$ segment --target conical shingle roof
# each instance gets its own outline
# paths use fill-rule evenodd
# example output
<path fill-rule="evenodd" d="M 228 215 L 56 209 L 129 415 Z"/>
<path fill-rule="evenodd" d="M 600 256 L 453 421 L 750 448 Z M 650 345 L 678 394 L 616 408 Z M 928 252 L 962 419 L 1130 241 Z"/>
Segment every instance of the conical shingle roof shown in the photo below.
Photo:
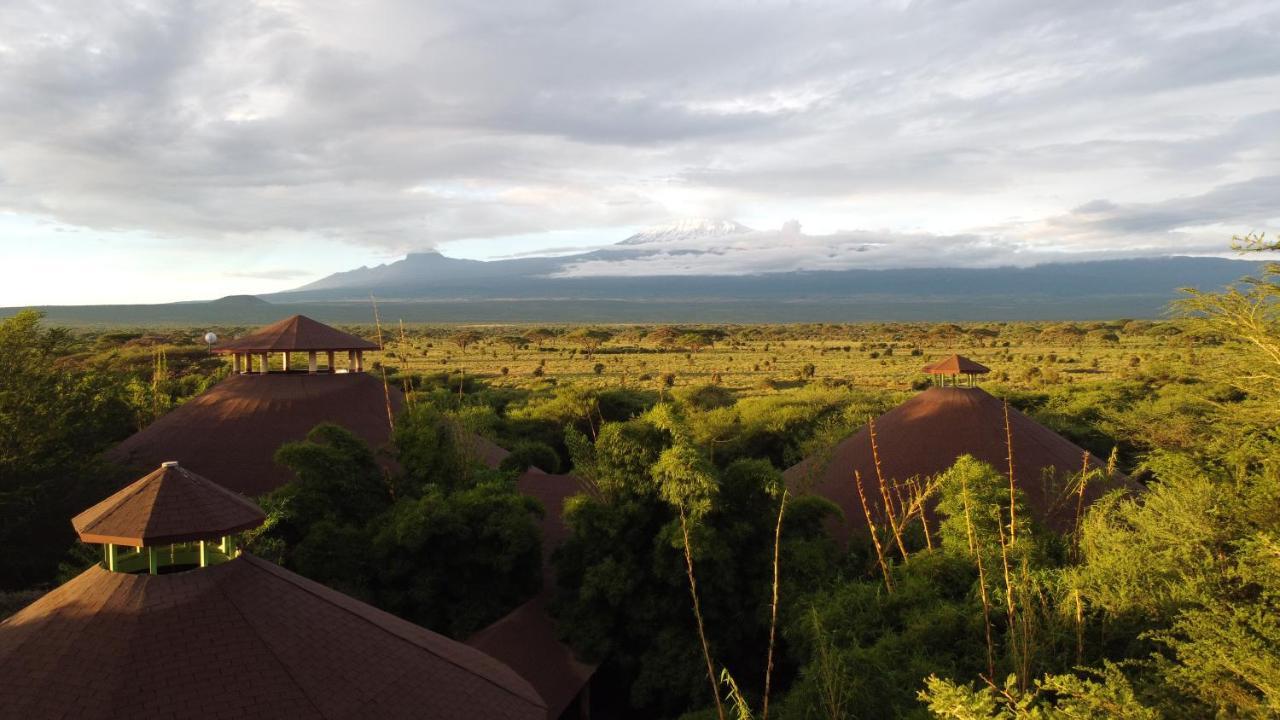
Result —
<path fill-rule="evenodd" d="M 984 374 L 991 372 L 989 368 L 966 357 L 955 354 L 923 368 L 923 372 L 929 374 L 957 375 Z"/>
<path fill-rule="evenodd" d="M 547 706 L 529 684 L 509 668 L 476 650 L 395 617 L 249 554 L 213 567 L 167 575 L 133 575 L 92 567 L 0 624 L 0 713 L 6 717 L 100 720 L 134 717 L 273 718 L 400 718 L 545 720 Z"/>
<path fill-rule="evenodd" d="M 273 462 L 275 453 L 284 443 L 303 440 L 318 423 L 333 422 L 346 428 L 377 449 L 391 440 L 386 404 L 397 414 L 403 405 L 403 394 L 394 386 L 385 389 L 380 379 L 364 373 L 321 375 L 276 373 L 267 375 L 233 375 L 167 413 L 108 452 L 108 458 L 133 469 L 151 468 L 170 458 L 178 458 L 184 467 L 218 481 L 225 487 L 254 498 L 294 480 L 292 471 Z M 467 448 L 489 467 L 496 467 L 509 452 L 473 434 Z"/>
<path fill-rule="evenodd" d="M 378 350 L 378 345 L 362 338 L 346 333 L 302 315 L 295 315 L 265 327 L 246 336 L 228 341 L 214 348 L 217 353 L 335 351 L 364 350 Z"/>
<path fill-rule="evenodd" d="M 962 455 L 969 454 L 1003 471 L 1009 467 L 1003 402 L 978 388 L 935 387 L 924 391 L 874 420 L 882 476 L 891 483 L 932 476 L 947 470 Z M 1065 501 L 1069 476 L 1080 471 L 1086 451 L 1015 409 L 1008 408 L 1009 425 L 1013 440 L 1014 474 L 1034 517 L 1058 531 L 1070 530 L 1074 520 L 1074 503 Z M 839 505 L 845 518 L 831 529 L 841 543 L 866 530 L 854 477 L 856 470 L 861 476 L 872 513 L 880 513 L 880 496 L 869 428 L 865 426 L 826 453 L 809 457 L 785 471 L 785 480 L 793 492 L 815 493 Z M 1108 480 L 1091 483 L 1086 490 L 1087 502 L 1116 487 L 1138 487 L 1122 475 Z M 1105 466 L 1099 458 L 1089 455 L 1090 468 Z"/>
<path fill-rule="evenodd" d="M 76 516 L 71 522 L 82 540 L 88 543 L 109 543 L 134 546 L 149 546 L 211 539 L 259 526 L 266 519 L 263 511 L 253 502 L 172 462 L 166 462 L 161 467 Z"/>

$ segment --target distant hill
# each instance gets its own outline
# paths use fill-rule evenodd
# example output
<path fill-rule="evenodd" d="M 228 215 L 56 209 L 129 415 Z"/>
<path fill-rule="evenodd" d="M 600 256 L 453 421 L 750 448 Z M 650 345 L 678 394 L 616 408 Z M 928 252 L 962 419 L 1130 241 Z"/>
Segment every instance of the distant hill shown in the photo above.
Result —
<path fill-rule="evenodd" d="M 486 262 L 454 259 L 427 252 L 385 265 L 336 274 L 293 291 L 260 296 L 231 296 L 212 301 L 152 305 L 62 306 L 41 307 L 51 322 L 79 325 L 246 325 L 267 323 L 297 312 L 334 323 L 370 323 L 374 319 L 368 295 L 377 297 L 383 320 L 430 323 L 681 322 L 713 323 L 905 321 L 1073 320 L 1160 317 L 1181 286 L 1215 290 L 1260 269 L 1259 263 L 1215 258 L 1170 257 L 1040 265 L 1026 268 L 813 271 L 732 276 L 556 277 L 566 258 L 532 258 Z M 631 251 L 626 245 L 573 258 Z M 0 316 L 8 316 L 20 308 L 0 308 Z"/>

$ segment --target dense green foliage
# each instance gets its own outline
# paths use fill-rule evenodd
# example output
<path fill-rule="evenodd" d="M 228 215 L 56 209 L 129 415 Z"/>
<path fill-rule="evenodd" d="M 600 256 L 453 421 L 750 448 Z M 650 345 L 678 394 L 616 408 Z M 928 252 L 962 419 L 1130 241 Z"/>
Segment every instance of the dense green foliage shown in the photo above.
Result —
<path fill-rule="evenodd" d="M 540 586 L 541 548 L 536 521 L 542 511 L 537 502 L 517 493 L 508 475 L 481 468 L 459 447 L 456 424 L 427 405 L 401 415 L 393 437 L 399 468 L 394 474 L 378 464 L 372 451 L 362 441 L 338 425 L 318 425 L 303 442 L 287 444 L 278 451 L 276 460 L 294 471 L 297 479 L 262 499 L 269 522 L 250 544 L 254 551 L 304 575 L 435 630 L 461 638 L 488 624 L 534 594 Z"/>
<path fill-rule="evenodd" d="M 38 312 L 24 311 L 0 322 L 0 544 L 7 550 L 0 554 L 0 590 L 14 590 L 52 581 L 75 538 L 68 519 L 101 499 L 126 479 L 119 470 L 99 460 L 99 453 L 156 415 L 206 387 L 221 363 L 208 363 L 208 351 L 193 345 L 188 334 L 160 337 L 126 333 L 97 336 L 76 335 L 64 329 L 42 327 Z"/>

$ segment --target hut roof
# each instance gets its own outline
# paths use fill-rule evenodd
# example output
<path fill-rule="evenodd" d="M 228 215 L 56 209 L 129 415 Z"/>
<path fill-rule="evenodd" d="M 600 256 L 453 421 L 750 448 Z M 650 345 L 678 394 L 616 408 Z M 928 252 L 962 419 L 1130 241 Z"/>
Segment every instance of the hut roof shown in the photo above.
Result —
<path fill-rule="evenodd" d="M 89 543 L 111 543 L 135 546 L 149 546 L 209 539 L 259 526 L 265 518 L 263 511 L 253 502 L 174 463 L 165 463 L 159 468 L 76 516 L 71 522 L 82 540 Z"/>
<path fill-rule="evenodd" d="M 929 374 L 958 375 L 963 374 L 985 374 L 990 372 L 989 368 L 966 357 L 955 354 L 947 358 L 927 366 L 922 371 Z"/>
<path fill-rule="evenodd" d="M 529 681 L 547 703 L 547 717 L 553 720 L 562 714 L 594 674 L 597 666 L 579 661 L 571 649 L 561 641 L 554 621 L 546 606 L 555 583 L 554 570 L 550 562 L 551 554 L 568 538 L 569 530 L 563 519 L 564 502 L 573 495 L 592 492 L 593 488 L 579 478 L 569 475 L 548 475 L 532 468 L 517 479 L 517 488 L 524 494 L 537 499 L 544 505 L 545 513 L 541 523 L 544 579 L 542 593 L 468 639 L 467 644 L 503 662 Z"/>
<path fill-rule="evenodd" d="M 402 620 L 249 554 L 199 571 L 162 575 L 113 573 L 96 565 L 0 624 L 0 697 L 5 697 L 5 714 L 17 717 L 71 717 L 95 719 L 130 717 L 322 718 L 357 717 L 469 719 L 474 717 L 543 720 L 547 707 L 531 686 L 511 669 L 476 650 Z"/>
<path fill-rule="evenodd" d="M 302 315 L 295 315 L 265 327 L 246 336 L 228 341 L 214 348 L 217 353 L 266 352 L 376 350 L 380 348 L 377 344 L 351 334 L 346 333 Z"/>
<path fill-rule="evenodd" d="M 174 458 L 189 470 L 217 479 L 227 488 L 253 498 L 294 480 L 291 471 L 274 463 L 274 454 L 283 443 L 302 440 L 314 426 L 331 421 L 348 429 L 376 448 L 385 444 L 391 439 L 387 413 L 388 394 L 394 413 L 403 405 L 403 394 L 392 386 L 386 393 L 379 379 L 364 373 L 321 375 L 279 373 L 232 375 L 204 393 L 179 406 L 109 451 L 109 458 L 133 468 L 149 468 Z M 484 439 L 475 439 L 472 451 L 490 467 L 496 467 L 508 453 Z"/>
<path fill-rule="evenodd" d="M 925 478 L 947 470 L 961 455 L 968 454 L 1004 470 L 1008 466 L 1003 402 L 978 388 L 932 388 L 926 390 L 874 420 L 881 472 L 886 481 L 898 482 L 917 477 Z M 1065 501 L 1066 479 L 1081 469 L 1085 450 L 1010 407 L 1009 424 L 1012 433 L 1015 477 L 1035 518 L 1060 532 L 1072 528 L 1074 504 Z M 846 516 L 830 528 L 839 541 L 846 542 L 851 535 L 865 532 L 863 513 L 854 481 L 855 470 L 860 473 L 873 513 L 880 513 L 879 491 L 869 429 L 865 426 L 826 453 L 809 457 L 785 471 L 786 482 L 794 492 L 811 492 L 835 502 Z M 1089 484 L 1085 500 L 1092 501 L 1106 491 L 1120 486 L 1138 488 L 1129 478 L 1119 477 Z M 1099 458 L 1089 455 L 1091 469 L 1105 466 Z"/>

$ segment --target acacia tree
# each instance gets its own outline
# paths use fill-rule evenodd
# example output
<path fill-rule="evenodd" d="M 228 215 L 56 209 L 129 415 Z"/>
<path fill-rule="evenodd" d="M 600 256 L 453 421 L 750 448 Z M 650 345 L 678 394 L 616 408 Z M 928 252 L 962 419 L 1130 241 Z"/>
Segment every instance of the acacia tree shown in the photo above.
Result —
<path fill-rule="evenodd" d="M 579 328 L 567 335 L 566 339 L 581 345 L 592 352 L 599 348 L 599 346 L 613 337 L 612 333 L 604 330 L 589 328 Z"/>
<path fill-rule="evenodd" d="M 528 331 L 524 334 L 524 338 L 528 341 L 535 344 L 540 350 L 546 341 L 556 336 L 555 332 L 547 328 L 536 328 Z"/>
<path fill-rule="evenodd" d="M 1274 262 L 1267 265 L 1260 276 L 1242 278 L 1238 285 L 1221 292 L 1204 292 L 1189 288 L 1183 290 L 1188 296 L 1175 303 L 1175 308 L 1192 319 L 1193 326 L 1205 333 L 1226 337 L 1242 351 L 1234 356 L 1237 361 L 1237 371 L 1230 380 L 1247 392 L 1257 393 L 1270 398 L 1262 407 L 1273 418 L 1280 416 L 1275 398 L 1280 394 L 1280 263 Z M 1233 246 L 1245 253 L 1280 252 L 1280 240 L 1268 240 L 1260 233 L 1234 239 Z"/>
<path fill-rule="evenodd" d="M 481 340 L 483 336 L 479 332 L 466 330 L 452 334 L 449 339 L 452 343 L 459 347 L 464 354 L 467 347 Z"/>

